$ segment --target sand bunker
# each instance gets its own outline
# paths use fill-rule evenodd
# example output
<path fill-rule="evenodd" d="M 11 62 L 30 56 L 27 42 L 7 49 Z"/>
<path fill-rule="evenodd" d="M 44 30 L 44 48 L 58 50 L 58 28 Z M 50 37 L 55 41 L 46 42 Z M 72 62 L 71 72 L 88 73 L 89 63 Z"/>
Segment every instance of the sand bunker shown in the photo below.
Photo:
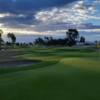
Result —
<path fill-rule="evenodd" d="M 16 61 L 10 61 L 0 62 L 0 68 L 5 68 L 18 67 L 27 67 L 37 63 L 41 61 L 33 60 L 18 60 Z"/>

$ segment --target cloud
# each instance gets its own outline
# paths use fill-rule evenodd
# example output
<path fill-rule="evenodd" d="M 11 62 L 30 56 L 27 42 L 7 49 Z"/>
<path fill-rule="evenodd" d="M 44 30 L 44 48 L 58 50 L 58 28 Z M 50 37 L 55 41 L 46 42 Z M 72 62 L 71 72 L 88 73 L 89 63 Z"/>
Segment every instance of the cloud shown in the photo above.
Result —
<path fill-rule="evenodd" d="M 75 27 L 82 30 L 83 28 L 85 32 L 96 32 L 98 31 L 99 34 L 100 30 L 96 30 L 100 28 L 100 26 L 94 26 L 95 22 L 94 20 L 96 20 L 98 23 L 100 20 L 100 14 L 97 8 L 99 4 L 99 0 L 91 0 L 91 4 L 90 1 L 89 0 L 6 0 L 6 3 L 5 0 L 0 0 L 0 26 L 4 31 L 4 33 L 13 32 L 16 34 L 23 34 L 46 35 L 65 35 L 67 28 L 71 28 Z M 91 22 L 92 19 L 93 25 Z M 92 27 L 94 30 L 91 30 Z M 85 2 L 88 1 L 89 1 L 89 2 Z"/>
<path fill-rule="evenodd" d="M 1 25 L 8 28 L 11 27 L 9 28 L 13 27 L 12 28 L 18 27 L 16 28 L 20 27 L 18 28 L 28 27 L 28 24 L 30 28 L 30 25 L 38 24 L 39 23 L 36 19 L 35 21 L 34 14 L 38 11 L 43 9 L 47 9 L 53 7 L 60 7 L 66 4 L 68 4 L 72 2 L 76 1 L 78 0 L 5 0 L 7 1 L 3 0 L 0 0 L 0 24 L 3 24 Z"/>
<path fill-rule="evenodd" d="M 43 26 L 42 28 L 39 24 L 38 26 L 39 22 L 40 21 L 38 21 L 34 18 L 34 14 L 39 10 L 44 9 L 48 9 L 55 6 L 55 7 L 59 7 L 72 2 L 77 1 L 75 0 L 52 0 L 54 1 L 46 0 L 9 0 L 3 1 L 5 0 L 0 0 L 0 25 L 1 27 L 5 32 L 6 33 L 10 31 L 12 32 L 12 31 L 16 33 L 21 33 L 19 34 L 24 33 L 31 33 L 29 34 L 34 33 L 32 34 L 39 32 L 41 33 L 40 30 L 44 30 L 43 29 Z M 44 29 L 46 32 L 46 30 L 50 30 L 48 25 L 48 29 Z M 40 28 L 42 29 L 39 30 L 39 28 Z M 36 30 L 37 32 L 34 31 Z"/>
<path fill-rule="evenodd" d="M 40 21 L 44 23 L 68 23 L 79 24 L 87 20 L 92 19 L 99 19 L 100 17 L 93 16 L 93 15 L 96 11 L 96 7 L 95 9 L 94 5 L 86 5 L 84 1 L 79 1 L 71 5 L 70 6 L 70 7 L 67 5 L 63 7 L 57 8 L 55 7 L 49 10 L 44 10 L 37 12 L 35 16 L 36 20 Z"/>

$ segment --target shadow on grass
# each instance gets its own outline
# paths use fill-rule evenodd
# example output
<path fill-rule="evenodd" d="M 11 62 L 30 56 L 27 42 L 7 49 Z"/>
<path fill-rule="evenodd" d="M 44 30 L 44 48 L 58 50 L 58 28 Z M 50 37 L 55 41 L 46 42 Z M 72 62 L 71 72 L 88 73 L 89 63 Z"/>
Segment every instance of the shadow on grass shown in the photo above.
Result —
<path fill-rule="evenodd" d="M 8 67 L 4 68 L 0 68 L 0 76 L 2 74 L 15 72 L 20 71 L 28 70 L 40 68 L 48 67 L 57 63 L 57 61 L 47 61 L 43 62 L 45 61 L 41 61 L 37 63 L 30 66 L 20 67 L 6 68 Z"/>

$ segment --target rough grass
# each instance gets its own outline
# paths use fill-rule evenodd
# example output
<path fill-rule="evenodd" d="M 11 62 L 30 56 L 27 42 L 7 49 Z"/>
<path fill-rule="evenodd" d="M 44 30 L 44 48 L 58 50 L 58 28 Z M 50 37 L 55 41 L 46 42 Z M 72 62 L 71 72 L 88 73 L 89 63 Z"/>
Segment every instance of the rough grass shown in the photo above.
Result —
<path fill-rule="evenodd" d="M 0 69 L 0 100 L 100 100 L 100 55 L 99 51 L 88 49 L 60 48 L 31 48 L 29 49 L 22 49 L 20 50 L 25 52 L 24 55 L 21 55 L 22 58 L 33 59 L 38 59 L 42 61 L 38 64 L 24 68 L 3 69 Z"/>

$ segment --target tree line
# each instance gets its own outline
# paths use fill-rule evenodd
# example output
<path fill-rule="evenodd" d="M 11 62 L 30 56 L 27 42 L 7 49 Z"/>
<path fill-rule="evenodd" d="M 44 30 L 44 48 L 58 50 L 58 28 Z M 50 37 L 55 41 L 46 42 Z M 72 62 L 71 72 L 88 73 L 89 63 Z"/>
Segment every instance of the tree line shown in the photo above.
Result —
<path fill-rule="evenodd" d="M 34 44 L 37 45 L 53 46 L 61 45 L 62 46 L 73 46 L 77 44 L 77 43 L 81 43 L 84 44 L 85 42 L 85 37 L 79 35 L 79 33 L 77 29 L 68 29 L 68 31 L 66 33 L 66 37 L 62 39 L 61 38 L 57 39 L 55 39 L 52 37 L 47 37 L 45 36 L 44 38 L 40 38 L 40 37 L 35 40 Z M 6 45 L 10 45 L 14 46 L 16 44 L 18 46 L 29 46 L 25 43 L 16 43 L 16 37 L 14 33 L 9 32 L 7 35 L 7 36 L 9 40 L 9 42 L 6 42 Z M 3 31 L 0 29 L 0 50 L 1 48 L 2 43 L 4 43 L 3 39 L 2 38 Z M 28 44 L 32 46 L 33 44 L 34 43 L 30 43 Z"/>
<path fill-rule="evenodd" d="M 40 45 L 44 45 L 48 46 L 52 45 L 50 46 L 54 45 L 57 46 L 55 45 L 68 46 L 73 46 L 77 44 L 78 43 L 86 44 L 85 43 L 85 37 L 79 35 L 79 33 L 77 29 L 68 29 L 68 31 L 66 33 L 66 37 L 62 39 L 55 39 L 52 37 L 44 37 L 44 39 L 39 37 L 39 39 L 38 37 L 35 41 L 36 46 L 37 44 Z"/>

